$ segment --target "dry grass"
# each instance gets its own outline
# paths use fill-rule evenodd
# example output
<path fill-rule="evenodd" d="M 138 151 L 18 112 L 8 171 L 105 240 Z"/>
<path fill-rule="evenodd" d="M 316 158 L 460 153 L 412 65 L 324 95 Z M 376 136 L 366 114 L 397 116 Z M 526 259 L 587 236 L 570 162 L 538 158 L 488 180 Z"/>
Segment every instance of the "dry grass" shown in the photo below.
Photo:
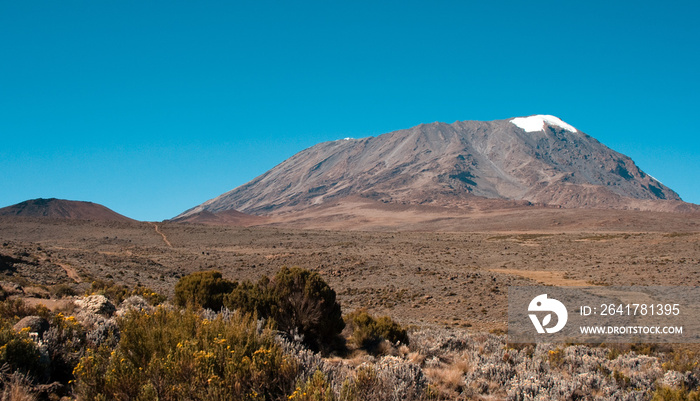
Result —
<path fill-rule="evenodd" d="M 409 362 L 420 366 L 421 365 L 423 364 L 426 358 L 426 356 L 425 355 L 418 352 L 411 352 L 407 354 L 407 359 Z"/>
<path fill-rule="evenodd" d="M 2 401 L 36 401 L 37 397 L 29 386 L 25 382 L 21 376 L 17 374 L 10 375 L 9 381 L 5 383 L 1 398 Z"/>
<path fill-rule="evenodd" d="M 426 376 L 432 384 L 438 388 L 443 394 L 460 393 L 466 385 L 465 378 L 465 374 L 469 371 L 470 367 L 469 363 L 466 360 L 458 359 L 450 364 L 432 368 L 426 368 L 424 371 Z"/>

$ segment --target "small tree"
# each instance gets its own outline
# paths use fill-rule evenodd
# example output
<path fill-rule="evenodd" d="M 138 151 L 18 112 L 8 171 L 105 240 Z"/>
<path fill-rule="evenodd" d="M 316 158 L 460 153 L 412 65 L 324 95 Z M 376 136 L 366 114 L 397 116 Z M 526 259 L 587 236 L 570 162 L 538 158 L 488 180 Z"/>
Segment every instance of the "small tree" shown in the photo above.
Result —
<path fill-rule="evenodd" d="M 227 307 L 251 313 L 255 312 L 260 317 L 272 319 L 279 330 L 291 337 L 297 333 L 303 335 L 303 342 L 313 350 L 327 350 L 336 346 L 339 335 L 345 326 L 340 306 L 336 300 L 336 294 L 318 273 L 296 267 L 291 268 L 283 267 L 271 280 L 264 275 L 256 284 L 244 283 L 238 286 L 225 298 L 224 303 Z"/>
<path fill-rule="evenodd" d="M 174 300 L 177 305 L 184 307 L 185 306 L 192 305 L 219 311 L 222 308 L 224 296 L 232 291 L 237 285 L 237 283 L 224 279 L 219 271 L 206 271 L 204 272 L 198 272 L 185 276 L 178 280 L 175 287 L 175 296 Z"/>
<path fill-rule="evenodd" d="M 323 279 L 318 273 L 296 267 L 290 268 L 283 267 L 277 274 L 272 281 L 278 301 L 273 317 L 278 324 L 280 330 L 285 331 L 290 334 L 296 329 L 304 336 L 304 341 L 310 348 L 317 350 L 332 346 L 345 326 L 342 316 L 341 308 L 336 299 L 336 293 Z"/>
<path fill-rule="evenodd" d="M 249 313 L 254 313 L 263 318 L 271 318 L 277 309 L 278 299 L 274 286 L 271 285 L 269 277 L 263 275 L 261 279 L 255 284 L 245 281 L 235 287 L 232 292 L 224 297 L 224 306 L 230 309 L 237 309 Z"/>

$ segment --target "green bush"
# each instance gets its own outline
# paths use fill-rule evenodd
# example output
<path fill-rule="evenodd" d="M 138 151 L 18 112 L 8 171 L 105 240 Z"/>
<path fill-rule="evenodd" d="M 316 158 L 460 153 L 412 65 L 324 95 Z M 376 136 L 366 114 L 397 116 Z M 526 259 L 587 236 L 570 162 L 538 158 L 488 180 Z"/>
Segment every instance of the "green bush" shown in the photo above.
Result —
<path fill-rule="evenodd" d="M 315 350 L 322 349 L 333 344 L 345 326 L 340 305 L 336 300 L 336 293 L 322 278 L 318 273 L 296 267 L 290 268 L 283 267 L 276 275 L 271 283 L 278 301 L 277 307 L 273 314 L 273 318 L 277 323 L 279 329 L 291 334 L 296 329 L 304 338 L 305 343 Z"/>
<path fill-rule="evenodd" d="M 159 307 L 151 314 L 133 311 L 120 321 L 121 339 L 116 349 L 112 351 L 105 347 L 89 351 L 74 370 L 76 378 L 75 394 L 80 399 L 137 400 L 141 399 L 176 400 L 230 399 L 249 400 L 278 399 L 291 392 L 297 371 L 296 363 L 284 355 L 280 347 L 274 340 L 274 331 L 267 328 L 259 332 L 253 316 L 235 313 L 225 318 L 219 315 L 213 320 L 206 320 L 192 310 L 180 311 Z"/>
<path fill-rule="evenodd" d="M 384 340 L 394 343 L 399 343 L 408 344 L 409 341 L 406 330 L 387 316 L 375 318 L 364 309 L 360 309 L 349 314 L 345 317 L 345 321 L 352 331 L 351 340 L 356 347 L 372 351 Z"/>
<path fill-rule="evenodd" d="M 221 272 L 215 271 L 204 271 L 190 274 L 179 279 L 175 287 L 175 303 L 180 306 L 184 307 L 189 305 L 193 306 L 206 308 L 218 311 L 222 308 L 224 296 L 232 291 L 236 286 L 236 284 L 228 280 L 222 278 Z"/>
<path fill-rule="evenodd" d="M 223 300 L 225 306 L 230 309 L 235 309 L 250 313 L 255 313 L 257 316 L 268 319 L 273 317 L 277 310 L 279 301 L 274 287 L 267 276 L 263 276 L 255 285 L 247 281 L 234 286 L 233 291 L 225 296 Z"/>
<path fill-rule="evenodd" d="M 28 336 L 28 330 L 24 330 L 19 333 L 15 332 L 8 321 L 3 320 L 0 324 L 0 366 L 8 365 L 10 372 L 19 372 L 30 378 L 35 379 L 40 381 L 45 379 L 48 369 L 47 363 L 41 359 L 41 355 L 36 345 Z"/>
<path fill-rule="evenodd" d="M 86 330 L 73 316 L 66 317 L 61 313 L 55 314 L 41 305 L 37 307 L 29 307 L 20 300 L 7 300 L 0 304 L 3 314 L 13 316 L 9 318 L 0 316 L 0 367 L 6 366 L 8 371 L 0 370 L 6 372 L 15 372 L 26 378 L 33 385 L 40 385 L 55 382 L 59 382 L 65 385 L 73 378 L 72 371 L 85 350 Z M 30 328 L 28 327 L 16 332 L 13 325 L 18 319 L 19 315 L 25 316 L 38 315 L 48 320 L 50 327 L 43 333 L 41 351 L 37 345 L 30 337 Z"/>
<path fill-rule="evenodd" d="M 340 346 L 339 335 L 345 326 L 340 306 L 336 300 L 336 293 L 317 273 L 296 267 L 291 268 L 283 267 L 271 280 L 265 276 L 256 284 L 244 283 L 237 286 L 223 301 L 228 308 L 257 313 L 259 317 L 270 318 L 276 323 L 277 329 L 291 337 L 297 334 L 302 335 L 304 343 L 314 351 L 327 351 Z"/>

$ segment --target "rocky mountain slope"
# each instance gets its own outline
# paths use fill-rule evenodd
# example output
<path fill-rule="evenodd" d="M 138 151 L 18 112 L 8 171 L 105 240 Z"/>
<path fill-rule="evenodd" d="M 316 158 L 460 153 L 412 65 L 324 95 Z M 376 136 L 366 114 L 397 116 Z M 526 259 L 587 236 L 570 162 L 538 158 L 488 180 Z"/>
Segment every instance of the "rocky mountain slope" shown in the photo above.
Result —
<path fill-rule="evenodd" d="M 251 226 L 260 225 L 266 223 L 267 219 L 264 217 L 246 214 L 233 210 L 227 210 L 215 213 L 210 212 L 206 210 L 203 210 L 196 213 L 189 214 L 184 216 L 172 219 L 169 221 L 177 223 L 192 223 L 208 225 L 220 225 L 243 226 Z"/>
<path fill-rule="evenodd" d="M 38 199 L 28 200 L 8 207 L 0 208 L 0 216 L 41 217 L 64 219 L 111 221 L 132 222 L 133 220 L 127 217 L 117 213 L 104 206 L 90 202 L 64 200 L 55 198 L 47 199 Z"/>
<path fill-rule="evenodd" d="M 679 210 L 686 206 L 675 192 L 639 169 L 630 158 L 613 150 L 554 116 L 539 115 L 505 120 L 424 124 L 408 129 L 362 139 L 346 139 L 322 143 L 302 151 L 250 182 L 180 214 L 181 218 L 205 211 L 215 213 L 232 210 L 259 215 L 273 215 L 288 211 L 296 212 L 351 196 L 357 196 L 386 203 L 456 206 L 467 204 L 475 199 L 497 199 L 571 208 L 602 208 L 656 210 Z"/>

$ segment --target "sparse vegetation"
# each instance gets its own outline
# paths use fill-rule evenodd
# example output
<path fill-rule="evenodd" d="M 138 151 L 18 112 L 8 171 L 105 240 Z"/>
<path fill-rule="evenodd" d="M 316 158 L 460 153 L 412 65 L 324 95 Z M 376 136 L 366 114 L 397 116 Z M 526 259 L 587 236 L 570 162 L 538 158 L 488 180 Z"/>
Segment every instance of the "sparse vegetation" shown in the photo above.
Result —
<path fill-rule="evenodd" d="M 664 386 L 662 386 L 655 391 L 652 396 L 652 401 L 700 401 L 700 392 L 696 391 L 690 391 L 683 387 L 674 389 Z"/>
<path fill-rule="evenodd" d="M 44 377 L 48 372 L 48 365 L 41 359 L 41 355 L 35 343 L 29 337 L 29 330 L 24 330 L 17 333 L 7 321 L 4 321 L 0 327 L 0 366 L 6 365 L 13 372 L 17 372 L 29 377 L 39 379 Z"/>
<path fill-rule="evenodd" d="M 224 304 L 229 308 L 254 313 L 263 318 L 269 318 L 275 322 L 277 329 L 291 338 L 299 336 L 303 342 L 313 350 L 327 352 L 339 346 L 339 335 L 345 326 L 340 306 L 336 300 L 335 292 L 317 273 L 296 267 L 289 268 L 284 267 L 271 279 L 264 276 L 255 284 L 245 282 L 241 284 L 235 283 L 233 291 L 224 298 Z"/>
<path fill-rule="evenodd" d="M 675 350 L 665 355 L 665 360 L 662 365 L 663 369 L 667 371 L 690 372 L 700 378 L 700 356 L 695 352 L 683 349 L 684 350 Z"/>
<path fill-rule="evenodd" d="M 30 306 L 23 300 L 19 298 L 11 298 L 0 302 L 0 320 L 11 322 L 14 324 L 22 318 L 28 316 L 37 316 L 48 317 L 50 313 L 48 309 L 42 305 L 34 306 Z"/>
<path fill-rule="evenodd" d="M 308 401 L 335 401 L 336 399 L 328 379 L 322 371 L 318 370 L 304 383 L 301 383 L 288 398 L 289 400 Z"/>
<path fill-rule="evenodd" d="M 595 395 L 596 399 L 645 399 L 698 400 L 697 358 L 694 353 L 675 351 L 662 359 L 648 346 L 650 355 L 637 354 L 634 350 L 576 345 L 555 347 L 547 344 L 527 345 L 517 348 L 508 347 L 502 334 L 480 334 L 457 329 L 421 329 L 409 333 L 389 317 L 374 317 L 365 310 L 358 310 L 346 316 L 351 342 L 365 348 L 379 341 L 402 344 L 388 352 L 355 355 L 351 359 L 327 358 L 303 345 L 300 339 L 275 330 L 276 320 L 257 320 L 258 310 L 195 309 L 190 302 L 186 309 L 165 305 L 153 307 L 142 296 L 132 296 L 121 303 L 113 317 L 92 314 L 79 308 L 75 316 L 43 310 L 51 325 L 41 338 L 43 346 L 39 347 L 26 330 L 17 332 L 10 325 L 16 319 L 12 312 L 0 317 L 0 361 L 9 370 L 0 374 L 1 391 L 30 399 L 71 395 L 82 400 L 181 400 L 186 399 L 217 400 L 222 399 L 267 400 L 288 399 L 329 401 L 466 399 L 485 396 L 513 400 L 528 400 L 540 397 L 559 399 Z M 287 269 L 271 279 L 264 279 L 255 285 L 241 284 L 235 287 L 270 291 L 265 299 L 293 293 L 277 290 L 276 284 L 300 292 L 309 281 L 316 290 L 308 293 L 323 293 L 324 285 L 314 281 L 312 273 L 299 269 Z M 27 307 L 11 300 L 2 302 L 6 311 L 28 311 Z M 282 304 L 272 303 L 271 311 Z"/>
<path fill-rule="evenodd" d="M 348 314 L 345 318 L 346 323 L 349 327 L 351 331 L 351 341 L 357 347 L 376 353 L 382 341 L 387 341 L 392 344 L 396 344 L 400 343 L 408 345 L 409 341 L 406 329 L 402 327 L 388 316 L 384 316 L 376 318 L 369 314 L 367 310 L 361 309 Z"/>
<path fill-rule="evenodd" d="M 201 307 L 219 311 L 223 306 L 223 300 L 224 296 L 232 291 L 235 287 L 234 283 L 223 278 L 221 273 L 217 271 L 206 271 L 191 274 L 180 279 L 175 286 L 175 296 L 174 300 L 177 305 L 182 307 L 189 306 Z"/>
<path fill-rule="evenodd" d="M 91 283 L 91 288 L 89 294 L 103 295 L 113 302 L 118 304 L 128 297 L 136 295 L 142 296 L 148 300 L 151 304 L 156 305 L 166 300 L 166 297 L 154 291 L 149 288 L 137 285 L 132 289 L 125 285 L 117 284 L 113 281 L 96 280 Z"/>
<path fill-rule="evenodd" d="M 42 358 L 39 374 L 0 369 L 0 394 L 13 399 L 57 399 L 63 396 L 84 399 L 150 399 L 174 397 L 172 387 L 182 388 L 181 398 L 214 399 L 230 391 L 205 369 L 251 367 L 238 376 L 248 393 L 232 393 L 241 399 L 309 399 L 360 400 L 561 399 L 695 399 L 698 389 L 697 353 L 640 345 L 622 347 L 531 344 L 514 349 L 506 343 L 501 324 L 508 285 L 530 285 L 537 279 L 511 274 L 513 269 L 547 272 L 565 269 L 573 279 L 622 285 L 645 278 L 664 285 L 696 283 L 700 254 L 693 237 L 660 233 L 627 234 L 575 233 L 549 236 L 474 234 L 304 231 L 287 229 L 169 225 L 167 235 L 180 247 L 171 251 L 148 225 L 140 235 L 138 225 L 107 227 L 101 223 L 57 225 L 29 222 L 31 230 L 41 231 L 47 239 L 40 246 L 19 228 L 0 222 L 4 253 L 15 258 L 11 269 L 2 271 L 7 301 L 0 304 L 0 320 L 10 329 L 22 316 L 42 315 L 51 326 L 41 337 L 12 331 L 5 334 L 31 342 Z M 389 314 L 391 321 L 416 325 L 407 330 L 408 345 L 356 350 L 350 320 L 345 332 L 351 351 L 329 355 L 320 343 L 303 344 L 311 337 L 293 329 L 284 329 L 275 316 L 283 310 L 279 294 L 306 294 L 299 282 L 317 282 L 318 304 L 330 293 L 312 275 L 322 280 L 345 310 L 365 310 L 375 323 L 365 325 L 365 332 L 376 338 L 378 314 Z M 172 297 L 177 280 L 196 270 L 221 272 L 221 279 L 234 284 L 230 291 L 219 291 L 224 308 L 212 310 L 168 304 L 154 307 L 166 298 L 143 287 L 148 286 Z M 225 359 L 217 343 L 227 331 L 249 333 L 254 325 L 257 339 L 277 357 L 266 359 L 241 350 L 241 359 Z M 95 314 L 70 303 L 70 288 L 80 295 L 103 294 L 117 306 L 115 313 Z M 313 271 L 289 274 L 303 278 L 277 281 L 276 275 L 283 265 L 309 266 Z M 56 296 L 60 288 L 68 289 L 63 300 L 37 300 L 43 287 Z M 58 262 L 78 268 L 83 282 L 78 283 L 67 277 Z M 260 386 L 255 377 L 270 378 L 280 379 L 276 388 Z M 204 331 L 216 327 L 217 318 L 234 324 L 218 333 Z M 164 341 L 158 347 L 156 338 L 182 338 L 186 334 L 192 343 Z M 61 311 L 32 306 L 39 302 L 54 302 Z M 186 346 L 192 357 L 189 362 L 176 354 Z M 295 291 L 280 291 L 277 282 Z M 490 271 L 491 266 L 511 271 Z M 187 388 L 195 383 L 196 395 Z M 161 313 L 173 315 L 159 321 Z M 107 228 L 116 232 L 105 237 Z"/>
<path fill-rule="evenodd" d="M 103 396 L 109 399 L 150 399 L 171 400 L 194 399 L 277 399 L 290 392 L 296 376 L 296 364 L 284 356 L 270 328 L 260 328 L 252 316 L 239 313 L 223 313 L 210 320 L 191 310 L 170 310 L 160 307 L 152 313 L 132 312 L 120 320 L 121 340 L 115 350 L 100 348 L 91 350 L 75 368 L 77 395 L 84 399 L 96 399 Z"/>
<path fill-rule="evenodd" d="M 77 295 L 79 293 L 72 286 L 65 284 L 59 284 L 51 287 L 50 290 L 51 294 L 55 297 L 60 298 L 68 297 Z"/>

